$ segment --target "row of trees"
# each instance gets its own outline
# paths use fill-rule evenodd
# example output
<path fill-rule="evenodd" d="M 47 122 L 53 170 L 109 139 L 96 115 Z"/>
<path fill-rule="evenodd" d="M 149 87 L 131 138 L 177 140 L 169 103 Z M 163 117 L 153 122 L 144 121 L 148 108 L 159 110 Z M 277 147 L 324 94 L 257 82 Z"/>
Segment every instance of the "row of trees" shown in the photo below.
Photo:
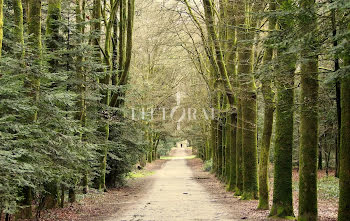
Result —
<path fill-rule="evenodd" d="M 337 162 L 340 166 L 339 173 L 340 181 L 339 220 L 350 220 L 349 205 L 349 112 L 349 12 L 349 3 L 345 1 L 318 2 L 309 0 L 287 1 L 203 0 L 202 5 L 196 1 L 182 0 L 183 5 L 187 10 L 182 16 L 189 19 L 186 23 L 190 30 L 197 29 L 196 33 L 187 30 L 190 42 L 186 44 L 191 58 L 206 83 L 210 94 L 211 106 L 216 108 L 218 115 L 211 122 L 211 132 L 203 131 L 209 138 L 203 139 L 199 148 L 200 156 L 205 160 L 212 159 L 214 173 L 228 184 L 228 188 L 244 199 L 259 199 L 259 209 L 269 209 L 269 179 L 268 175 L 271 145 L 273 141 L 274 152 L 273 156 L 274 172 L 273 204 L 269 215 L 273 217 L 294 217 L 292 191 L 293 146 L 298 145 L 299 183 L 299 220 L 317 220 L 317 159 L 322 168 L 322 150 L 319 156 L 319 149 L 326 135 L 334 133 L 327 130 L 329 124 L 325 119 L 330 112 L 333 120 L 338 112 L 338 128 L 339 136 L 333 146 L 341 147 L 335 152 Z M 321 113 L 322 101 L 328 101 L 324 90 L 335 94 L 338 111 Z M 257 87 L 261 91 L 264 108 L 263 120 L 258 119 L 257 103 L 259 96 Z M 259 122 L 263 122 L 262 135 L 257 140 Z M 322 126 L 319 125 L 320 114 Z M 322 134 L 318 131 L 322 128 Z"/>
<path fill-rule="evenodd" d="M 125 113 L 125 99 L 130 71 L 132 52 L 134 13 L 135 0 L 80 0 L 72 1 L 50 0 L 46 1 L 34 0 L 0 0 L 0 49 L 1 54 L 0 89 L 0 213 L 8 218 L 13 214 L 18 218 L 32 218 L 32 207 L 35 203 L 39 215 L 41 210 L 64 205 L 67 192 L 69 202 L 74 202 L 78 193 L 87 193 L 90 187 L 105 191 L 110 188 L 122 185 L 125 175 L 147 154 L 149 147 L 145 131 L 149 128 L 143 124 L 130 120 Z M 159 142 L 159 136 L 155 136 L 151 142 Z"/>

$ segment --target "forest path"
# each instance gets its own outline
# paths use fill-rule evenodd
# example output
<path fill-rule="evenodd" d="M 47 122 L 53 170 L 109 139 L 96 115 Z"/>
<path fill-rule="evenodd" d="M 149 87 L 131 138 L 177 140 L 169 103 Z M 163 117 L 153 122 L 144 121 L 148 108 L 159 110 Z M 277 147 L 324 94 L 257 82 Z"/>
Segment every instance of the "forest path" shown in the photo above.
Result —
<path fill-rule="evenodd" d="M 166 162 L 163 168 L 154 175 L 155 180 L 152 188 L 146 193 L 145 197 L 141 198 L 122 214 L 116 214 L 108 221 L 135 220 L 153 220 L 157 221 L 176 220 L 182 221 L 193 220 L 234 220 L 229 215 L 228 211 L 221 205 L 211 198 L 210 194 L 197 182 L 190 167 L 186 164 L 186 157 L 190 154 L 184 149 L 173 149 L 172 154 L 175 158 Z"/>

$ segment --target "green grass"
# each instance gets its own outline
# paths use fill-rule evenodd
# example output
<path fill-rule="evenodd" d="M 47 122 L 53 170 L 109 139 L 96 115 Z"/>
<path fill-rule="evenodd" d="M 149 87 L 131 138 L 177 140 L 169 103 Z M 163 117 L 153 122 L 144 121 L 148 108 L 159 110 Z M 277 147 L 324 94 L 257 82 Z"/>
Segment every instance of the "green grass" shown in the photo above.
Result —
<path fill-rule="evenodd" d="M 156 172 L 152 171 L 147 171 L 141 170 L 139 171 L 135 171 L 131 172 L 126 176 L 131 179 L 132 179 L 145 177 L 153 175 Z"/>
<path fill-rule="evenodd" d="M 181 159 L 193 159 L 197 157 L 195 155 L 191 155 L 189 156 L 161 156 L 160 159 L 162 160 L 166 160 Z"/>
<path fill-rule="evenodd" d="M 209 172 L 212 170 L 212 160 L 208 160 L 204 162 L 203 169 L 204 171 Z"/>
<path fill-rule="evenodd" d="M 324 177 L 319 180 L 318 183 L 318 197 L 322 199 L 331 199 L 338 198 L 339 196 L 339 179 L 333 176 L 327 176 L 329 177 Z"/>
<path fill-rule="evenodd" d="M 318 180 L 318 198 L 321 199 L 325 200 L 332 199 L 337 199 L 339 196 L 339 179 L 333 176 L 327 176 Z M 298 181 L 294 182 L 293 183 L 293 190 L 295 191 L 299 191 L 299 185 Z"/>

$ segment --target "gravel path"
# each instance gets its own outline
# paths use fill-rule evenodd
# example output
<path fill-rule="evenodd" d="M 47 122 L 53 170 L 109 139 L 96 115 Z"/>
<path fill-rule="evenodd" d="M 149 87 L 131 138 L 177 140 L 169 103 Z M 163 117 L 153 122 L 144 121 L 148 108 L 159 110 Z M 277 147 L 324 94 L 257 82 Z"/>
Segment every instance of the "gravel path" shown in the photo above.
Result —
<path fill-rule="evenodd" d="M 155 181 L 153 186 L 143 198 L 139 198 L 137 202 L 121 215 L 119 214 L 114 215 L 109 221 L 132 220 L 155 220 L 160 221 L 177 220 L 181 221 L 194 220 L 233 220 L 229 215 L 226 209 L 219 204 L 214 200 L 212 200 L 210 196 L 202 186 L 196 182 L 191 169 L 187 165 L 185 159 L 179 159 L 179 156 L 184 156 L 188 155 L 184 149 L 175 149 L 172 155 L 177 157 L 176 158 L 167 162 L 162 169 L 157 172 L 154 176 Z"/>

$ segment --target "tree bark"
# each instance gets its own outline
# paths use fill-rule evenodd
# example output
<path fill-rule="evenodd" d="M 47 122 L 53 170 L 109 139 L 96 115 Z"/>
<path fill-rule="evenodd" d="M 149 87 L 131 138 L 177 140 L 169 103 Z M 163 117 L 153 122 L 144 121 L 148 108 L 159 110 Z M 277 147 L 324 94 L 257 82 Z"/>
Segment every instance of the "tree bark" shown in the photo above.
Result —
<path fill-rule="evenodd" d="M 265 107 L 264 112 L 264 125 L 262 141 L 262 145 L 260 150 L 259 171 L 259 202 L 258 209 L 269 209 L 269 179 L 268 175 L 270 150 L 272 131 L 273 124 L 274 104 L 274 93 L 271 86 L 271 76 L 263 76 L 262 83 L 262 92 L 263 94 Z M 269 71 L 272 70 L 270 62 L 271 62 L 273 55 L 273 48 L 269 45 L 265 50 L 263 61 L 264 65 L 270 67 L 266 69 Z M 276 17 L 269 17 L 269 26 L 270 36 L 272 36 L 272 31 L 275 30 L 276 22 Z M 269 11 L 275 11 L 276 7 L 275 2 L 271 1 L 269 4 Z M 271 75 L 271 73 L 267 73 L 267 75 Z"/>
<path fill-rule="evenodd" d="M 18 53 L 18 58 L 23 58 L 24 54 L 24 37 L 23 18 L 23 12 L 22 1 L 20 0 L 13 0 L 14 16 L 14 24 L 15 22 L 14 32 L 15 42 L 20 44 L 21 49 L 18 51 L 15 52 Z M 1 47 L 0 49 L 0 56 L 1 54 Z M 1 18 L 1 15 L 0 16 L 0 20 L 3 20 Z M 0 27 L 1 25 L 1 21 L 0 22 Z M 0 30 L 0 34 L 1 36 L 1 32 Z M 1 1 L 0 3 L 1 5 Z M 1 41 L 0 43 L 1 45 Z"/>
<path fill-rule="evenodd" d="M 340 79 L 336 79 L 335 85 L 336 91 L 336 99 L 337 119 L 337 135 L 335 153 L 335 177 L 339 177 L 339 156 L 341 133 L 341 100 L 340 95 L 341 97 L 341 92 Z M 331 12 L 332 33 L 333 38 L 336 38 L 333 42 L 333 47 L 337 47 L 338 45 L 338 40 L 336 39 L 337 35 L 337 31 L 336 12 L 334 8 Z M 340 68 L 339 59 L 337 55 L 336 55 L 334 59 L 334 72 L 337 72 Z"/>
<path fill-rule="evenodd" d="M 229 122 L 228 132 L 229 134 L 228 148 L 230 148 L 230 154 L 229 159 L 230 157 L 229 177 L 228 190 L 230 191 L 234 191 L 236 187 L 236 163 L 237 153 L 236 146 L 237 126 L 237 113 L 233 112 L 235 113 L 230 113 Z"/>
<path fill-rule="evenodd" d="M 35 71 L 39 72 L 40 70 L 42 50 L 41 35 L 41 0 L 28 0 L 28 4 L 29 8 L 28 13 L 28 26 L 29 42 L 31 47 L 34 63 L 37 67 Z M 21 212 L 21 218 L 32 218 L 32 205 L 33 195 L 31 187 L 23 187 L 23 196 L 24 198 L 20 204 L 24 207 Z M 30 95 L 34 101 L 34 105 L 38 105 L 37 104 L 39 100 L 39 96 L 40 80 L 35 73 L 31 73 L 29 77 L 30 81 Z M 38 114 L 37 111 L 34 111 L 31 121 L 36 122 Z"/>
<path fill-rule="evenodd" d="M 249 29 L 249 25 L 246 20 L 247 20 L 245 10 L 252 5 L 248 4 L 246 5 L 244 1 L 240 1 L 238 7 L 238 11 L 242 12 L 240 17 L 238 15 L 237 24 L 242 27 L 237 31 L 238 47 L 238 78 L 241 89 L 241 97 L 242 129 L 242 145 L 243 149 L 242 153 L 243 159 L 243 192 L 242 199 L 256 199 L 258 190 L 257 181 L 257 104 L 256 97 L 257 99 L 255 81 L 253 74 L 253 60 L 254 62 L 253 44 L 254 34 Z"/>
<path fill-rule="evenodd" d="M 274 157 L 274 180 L 273 203 L 272 208 L 270 212 L 270 216 L 283 217 L 294 216 L 292 194 L 292 160 L 293 138 L 293 127 L 294 117 L 293 119 L 294 111 L 293 112 L 294 104 L 294 81 L 295 63 L 293 62 L 294 58 L 287 59 L 281 62 L 284 62 L 292 68 L 285 70 L 285 77 L 278 79 L 277 77 L 277 94 L 276 117 L 276 135 Z"/>
<path fill-rule="evenodd" d="M 3 24 L 4 26 L 3 19 L 3 0 L 0 0 L 0 58 L 1 56 L 2 49 L 3 33 Z"/>
<path fill-rule="evenodd" d="M 237 4 L 232 0 L 228 0 L 227 5 L 227 49 L 228 51 L 226 55 L 227 72 L 229 76 L 231 76 L 234 95 L 233 93 L 231 97 L 228 97 L 230 106 L 230 116 L 229 127 L 230 139 L 228 145 L 230 149 L 230 160 L 228 190 L 230 191 L 234 191 L 236 187 L 236 172 L 237 174 L 236 166 L 237 152 L 236 148 L 237 126 L 237 109 L 236 111 L 238 89 L 237 80 L 237 75 L 236 62 L 237 58 L 236 41 L 236 22 Z"/>
<path fill-rule="evenodd" d="M 292 183 L 292 161 L 294 121 L 294 77 L 296 65 L 296 56 L 288 52 L 288 47 L 280 47 L 278 50 L 278 61 L 276 77 L 277 96 L 276 113 L 276 131 L 274 153 L 274 177 L 273 200 L 273 204 L 269 216 L 282 218 L 289 217 L 294 217 L 293 206 Z M 287 15 L 278 16 L 277 21 L 280 28 L 280 42 L 287 41 L 289 37 L 288 35 L 293 31 L 294 25 L 293 18 Z M 282 0 L 277 3 L 286 6 L 280 11 L 286 11 L 282 13 L 287 13 L 291 8 L 290 1 Z"/>
<path fill-rule="evenodd" d="M 343 221 L 350 220 L 350 135 L 349 137 L 350 131 L 350 75 L 348 70 L 345 77 L 342 79 L 341 84 L 341 133 L 340 156 L 340 168 L 339 172 L 340 184 L 339 210 L 338 215 L 338 220 Z M 350 66 L 350 62 L 349 47 L 347 49 L 346 55 L 344 59 L 344 64 L 347 68 Z M 349 45 L 349 39 L 347 39 L 347 45 Z"/>
<path fill-rule="evenodd" d="M 61 0 L 48 0 L 48 8 L 46 24 L 46 35 L 48 40 L 47 45 L 48 49 L 52 52 L 55 52 L 59 47 L 58 42 L 59 44 L 59 24 L 61 17 Z M 45 189 L 46 193 L 44 195 L 43 204 L 45 208 L 50 209 L 54 208 L 58 206 L 59 196 L 59 192 L 58 188 L 57 181 L 53 181 L 44 184 Z M 52 59 L 49 61 L 50 65 L 50 72 L 55 73 L 58 66 L 58 59 Z"/>
<path fill-rule="evenodd" d="M 243 131 L 242 124 L 242 112 L 241 104 L 240 93 L 238 94 L 237 105 L 237 123 L 236 142 L 236 182 L 235 195 L 237 195 L 238 196 L 242 194 L 243 190 L 243 155 L 242 150 L 243 152 L 242 145 L 242 135 Z"/>
<path fill-rule="evenodd" d="M 317 161 L 318 139 L 318 90 L 319 86 L 318 79 L 318 56 L 316 51 L 317 45 L 317 38 L 313 35 L 305 34 L 302 45 L 301 57 L 302 61 L 301 68 L 301 91 L 300 126 L 300 131 L 301 135 L 300 139 L 299 178 L 299 220 L 309 220 L 307 221 L 317 220 L 318 215 L 317 206 Z M 317 18 L 315 0 L 302 0 L 299 5 L 303 11 L 303 16 L 299 23 L 307 33 L 317 31 Z"/>

